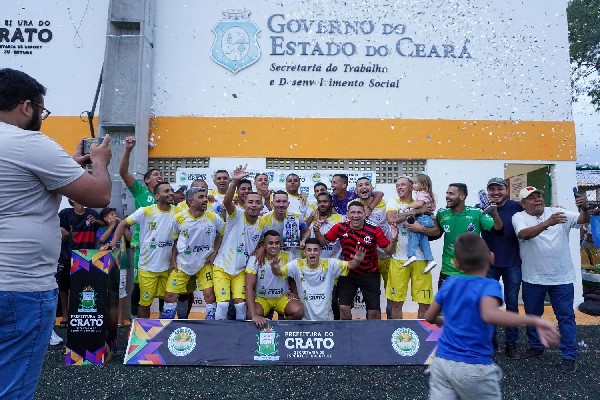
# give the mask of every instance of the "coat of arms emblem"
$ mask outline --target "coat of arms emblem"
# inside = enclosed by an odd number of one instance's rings
[[[260,50],[257,39],[257,35],[261,29],[253,22],[249,20],[250,15],[250,11],[244,10],[228,10],[222,12],[224,18],[213,27],[213,31],[215,35],[215,39],[211,48],[211,57],[215,62],[229,70],[235,74],[239,71],[255,63],[260,57]]]

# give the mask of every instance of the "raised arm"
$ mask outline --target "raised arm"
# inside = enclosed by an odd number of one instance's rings
[[[102,144],[92,144],[89,155],[93,166],[92,174],[84,173],[78,178],[72,182],[56,190],[56,192],[86,206],[96,208],[105,207],[110,203],[112,185],[107,168],[110,162],[112,156],[110,144],[110,136],[106,135]],[[77,147],[81,152],[81,146]]]
[[[135,178],[129,171],[130,154],[135,146],[136,142],[135,136],[129,136],[125,138],[125,149],[123,153],[119,167],[119,173],[128,188],[132,188],[134,184]]]
[[[249,175],[245,171],[247,164],[243,166],[241,165],[236,168],[233,173],[232,180],[226,192],[222,203],[227,212],[228,215],[232,214],[235,210],[235,205],[233,202],[236,190],[240,180],[248,176]]]

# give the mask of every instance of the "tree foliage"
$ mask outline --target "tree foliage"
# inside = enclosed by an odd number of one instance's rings
[[[571,62],[573,67],[572,80],[574,92],[574,97],[584,94],[590,96],[592,104],[600,112],[600,0],[569,0],[567,8],[567,14],[570,46],[569,50]]]

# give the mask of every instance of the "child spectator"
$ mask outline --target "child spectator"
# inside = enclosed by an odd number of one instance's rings
[[[455,245],[455,265],[458,270],[462,270],[466,275],[451,276],[447,278],[425,315],[427,321],[445,327],[438,343],[437,353],[429,369],[430,399],[441,399],[462,398],[466,399],[491,398],[501,399],[500,384],[502,371],[492,360],[493,349],[492,338],[494,331],[493,325],[509,326],[530,325],[535,326],[543,345],[547,347],[558,342],[559,336],[557,329],[551,323],[536,316],[519,314],[501,310],[502,294],[500,283],[486,277],[489,266],[493,261],[493,254],[489,250],[485,242],[478,234],[464,233],[457,238]],[[444,317],[439,315],[443,309]]]
[[[435,210],[435,202],[432,190],[432,183],[430,177],[424,174],[417,174],[414,178],[415,201],[408,206],[416,213],[415,218],[423,227],[433,227],[432,211]],[[429,242],[428,236],[422,233],[414,232],[409,232],[407,253],[408,259],[403,266],[406,267],[418,259],[416,257],[417,247],[422,250],[424,258],[428,262],[423,272],[426,273],[430,272],[437,264],[434,260]]]
[[[129,260],[127,256],[125,241],[130,242],[132,237],[131,231],[127,228],[124,234],[119,241],[117,245],[121,250],[120,267],[119,293],[118,312],[118,327],[124,326],[124,311],[127,295],[128,295],[126,290],[127,274],[129,266]],[[117,216],[115,208],[106,207],[100,213],[100,219],[107,225],[99,227],[96,233],[96,237],[102,246],[103,245],[112,241],[116,228],[121,220]]]

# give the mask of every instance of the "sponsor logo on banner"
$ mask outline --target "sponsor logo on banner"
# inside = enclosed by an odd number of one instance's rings
[[[255,63],[260,57],[260,50],[257,38],[260,28],[253,22],[249,20],[250,15],[250,11],[244,10],[228,10],[221,12],[225,18],[215,25],[212,29],[215,35],[215,39],[211,48],[211,58],[218,64],[235,74],[239,71]]]
[[[80,301],[79,305],[78,312],[94,313],[97,312],[96,304],[96,300],[97,296],[95,291],[91,285],[87,285],[80,294]]]
[[[313,358],[332,358],[332,351],[336,345],[333,336],[333,332],[329,331],[322,332],[320,331],[289,331],[284,333],[286,337],[284,342],[285,348],[291,351],[287,355],[288,358],[308,359]]]
[[[181,327],[174,330],[171,334],[168,339],[168,348],[171,353],[176,356],[186,356],[192,352],[196,345],[196,335],[193,330],[187,327]]]
[[[420,341],[418,336],[415,331],[409,328],[399,328],[394,331],[391,338],[392,346],[396,352],[402,356],[410,357],[414,355],[418,352],[420,345]]]
[[[269,325],[260,331],[257,335],[257,348],[256,353],[259,354],[254,356],[254,361],[278,361],[280,357],[278,356],[277,341],[279,334]]]

